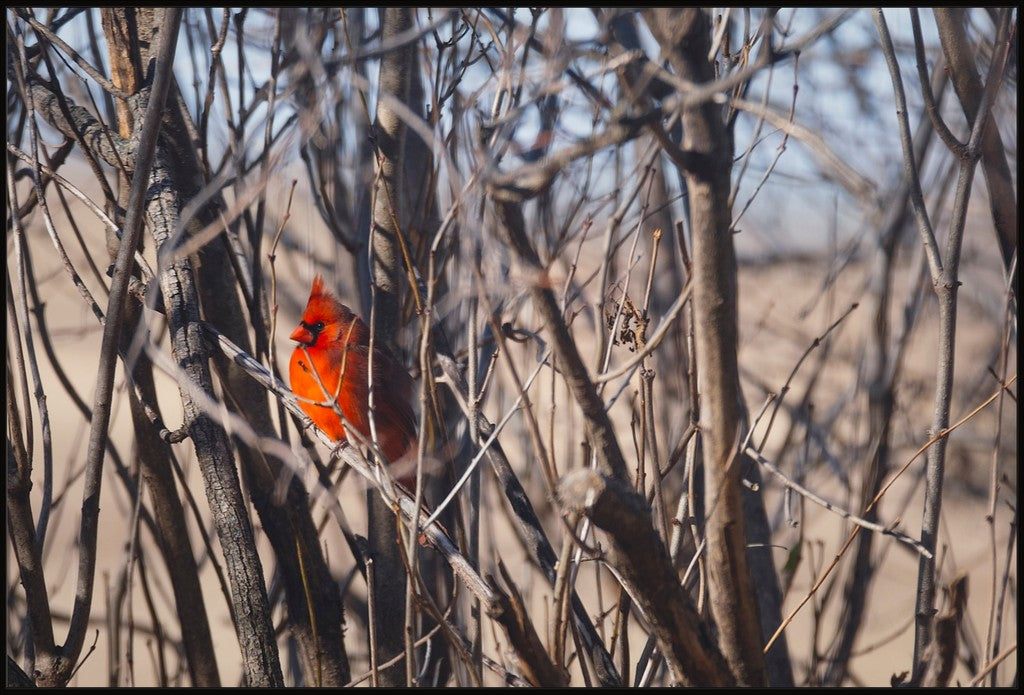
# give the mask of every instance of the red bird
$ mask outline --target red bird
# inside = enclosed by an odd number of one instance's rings
[[[299,325],[289,337],[300,344],[293,352],[290,363],[290,380],[292,391],[301,398],[299,405],[318,427],[336,442],[347,438],[345,427],[330,402],[336,397],[338,407],[346,420],[368,440],[372,441],[369,412],[369,386],[368,382],[370,329],[362,320],[324,288],[323,278],[318,274],[314,279],[310,296]],[[401,364],[382,346],[375,346],[373,357],[374,421],[379,447],[389,462],[396,463],[409,453],[416,441],[414,414],[411,405],[412,380]],[[398,480],[408,488],[413,480],[405,469]]]

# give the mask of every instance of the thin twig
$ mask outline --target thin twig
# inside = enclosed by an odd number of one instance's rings
[[[881,489],[867,506],[865,511],[870,511],[885,494],[895,481],[900,478],[913,462],[936,442],[971,419],[997,398],[1002,391],[1001,389],[995,393],[953,425],[934,435],[916,451],[914,455],[890,479]],[[763,648],[766,653],[799,612],[816,593],[860,532],[863,527],[855,526],[843,545],[803,599],[783,621]],[[1007,386],[1017,380],[1016,374],[1007,382]]]
[[[935,98],[927,72],[927,64],[924,51],[924,41],[921,33],[920,20],[917,8],[911,7],[910,12],[911,25],[913,33],[916,64],[926,114],[930,120],[934,129],[952,153],[959,158],[966,149],[966,145],[960,142],[949,129],[939,110],[940,104],[936,103]],[[941,57],[934,68],[937,73],[945,67]]]
[[[896,105],[896,110],[903,155],[904,168],[907,173],[910,190],[910,197],[921,240],[924,246],[933,282],[937,282],[943,271],[943,265],[935,236],[923,197],[918,169],[913,152],[913,140],[910,132],[907,105],[898,62],[886,21],[881,9],[874,9],[872,14],[880,39],[882,48],[890,73]]]
[[[895,530],[890,526],[879,524],[857,516],[837,506],[789,478],[770,461],[762,456],[755,448],[747,446],[743,452],[752,457],[763,467],[782,482],[782,484],[818,505],[863,528],[894,537],[913,548],[920,554],[926,557],[932,557],[933,553],[919,541],[901,532]]]
[[[1011,645],[985,665],[974,678],[970,682],[970,687],[974,687],[980,684],[989,673],[994,669],[1003,661],[1017,651],[1017,643],[1015,640]]]

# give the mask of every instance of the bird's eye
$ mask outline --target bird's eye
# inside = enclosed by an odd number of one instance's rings
[[[314,332],[318,333],[322,331],[325,327],[325,323],[323,321],[319,321],[311,327]]]

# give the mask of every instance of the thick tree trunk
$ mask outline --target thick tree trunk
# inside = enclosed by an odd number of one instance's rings
[[[371,237],[370,276],[373,283],[371,325],[375,341],[389,346],[394,342],[399,322],[400,295],[405,264],[399,235],[405,234],[404,153],[407,127],[388,98],[406,103],[409,96],[415,58],[415,45],[408,45],[387,52],[381,60],[378,101],[374,131],[377,174]],[[398,520],[395,514],[372,487],[367,491],[369,552],[374,565],[373,595],[377,662],[382,663],[405,651],[406,601],[406,571],[403,562]],[[413,27],[414,9],[392,7],[381,10],[382,40],[384,44]],[[407,665],[400,663],[381,671],[380,684],[391,687],[407,685]]]
[[[151,497],[158,534],[157,540],[170,577],[186,657],[193,686],[217,687],[220,683],[207,614],[181,501],[174,480],[170,462],[173,456],[169,445],[160,438],[134,391],[129,391],[130,408],[142,475]],[[153,51],[153,11],[140,19],[133,8],[102,8],[101,15],[111,68],[112,82],[128,94],[137,92],[145,78],[142,69]],[[139,355],[132,371],[132,377],[143,397],[159,413],[151,363],[144,353]],[[130,298],[124,307],[124,323],[130,329],[123,332],[120,339],[120,350],[127,355],[142,318],[142,308],[136,300]],[[129,138],[134,127],[131,111],[123,101],[117,101],[118,128],[122,137]],[[126,208],[130,181],[123,179],[120,205]],[[108,227],[108,250],[116,250],[119,241]]]
[[[694,306],[697,328],[696,343],[698,382],[701,395],[700,424],[704,439],[706,533],[711,609],[718,628],[721,647],[738,683],[745,685],[765,685],[766,679],[758,608],[748,567],[744,517],[739,484],[740,467],[736,449],[740,440],[741,406],[737,360],[737,282],[729,200],[732,147],[718,106],[710,102],[682,114],[683,140],[681,147],[688,159],[684,171],[690,198],[693,246]],[[646,21],[678,76],[695,84],[707,83],[714,78],[707,54],[710,48],[710,24],[702,10],[651,10]]]

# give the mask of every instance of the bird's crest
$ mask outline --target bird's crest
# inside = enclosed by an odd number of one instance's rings
[[[311,293],[311,297],[320,296],[324,294],[324,280],[322,275],[318,273],[314,276]]]
[[[325,282],[322,274],[317,273],[313,280],[309,301],[312,302],[317,299],[324,300],[331,304],[340,304],[339,300],[330,290],[325,288]],[[345,307],[346,313],[349,309]]]

